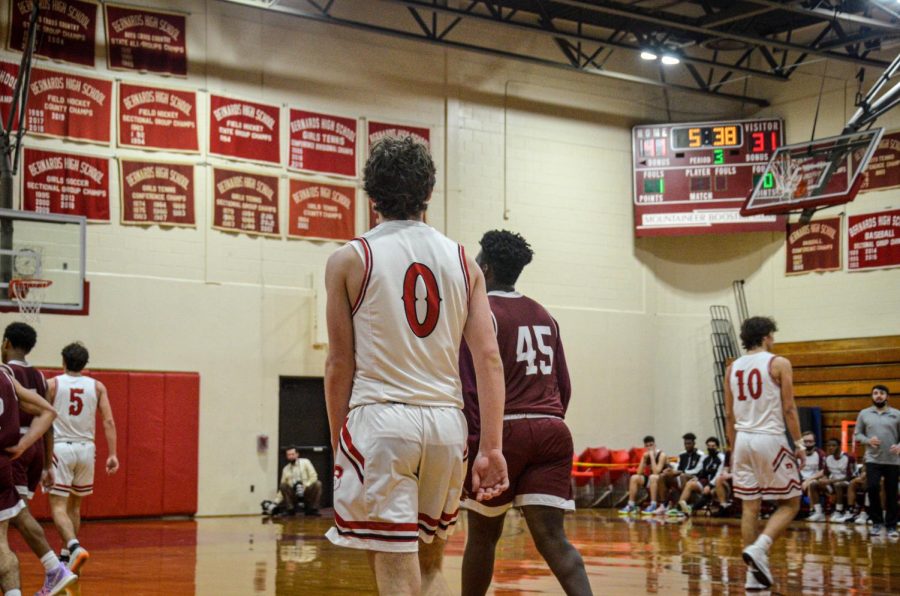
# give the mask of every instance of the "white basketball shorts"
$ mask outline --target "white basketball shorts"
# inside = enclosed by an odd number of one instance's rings
[[[798,465],[786,437],[781,435],[738,432],[735,441],[733,457],[733,490],[736,497],[745,500],[784,500],[802,495]]]
[[[50,490],[50,494],[66,497],[72,495],[83,497],[92,494],[95,463],[95,445],[91,442],[75,442],[55,441],[53,459],[54,483]]]
[[[334,526],[325,534],[331,542],[339,546],[385,552],[418,552],[418,539],[430,544],[435,535],[444,540],[452,533],[457,519],[464,477],[467,424],[459,408],[414,406],[396,403],[357,406],[349,414],[341,433],[334,469]]]

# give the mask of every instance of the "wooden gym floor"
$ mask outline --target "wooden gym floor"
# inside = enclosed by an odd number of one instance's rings
[[[317,519],[300,517],[271,521],[259,517],[207,518],[188,521],[85,522],[80,538],[91,554],[80,583],[81,595],[242,595],[253,594],[358,596],[376,593],[364,553],[334,547],[322,536],[330,524],[327,517]],[[596,595],[679,594],[743,594],[744,566],[740,559],[740,533],[737,521],[700,518],[681,523],[620,519],[610,510],[581,510],[566,519],[569,536],[584,557]],[[788,534],[774,549],[772,561],[778,592],[784,594],[900,594],[900,544],[882,538],[870,540],[859,526],[795,522]],[[559,587],[535,550],[522,519],[511,513],[498,552],[493,595],[560,594]],[[36,592],[42,580],[41,566],[11,529],[11,542],[22,563],[23,594]],[[452,591],[459,593],[460,570],[465,534],[464,522],[448,544],[445,569]],[[58,539],[53,528],[46,527],[52,545]]]

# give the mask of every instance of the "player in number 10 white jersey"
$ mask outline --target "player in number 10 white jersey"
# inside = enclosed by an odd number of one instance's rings
[[[773,542],[788,526],[798,512],[801,493],[798,461],[802,462],[804,455],[797,412],[793,396],[792,368],[788,359],[769,353],[774,343],[775,321],[764,317],[751,317],[741,325],[741,339],[747,353],[733,362],[725,372],[725,402],[728,440],[733,450],[733,483],[735,495],[742,499],[742,535],[745,546],[743,557],[748,566],[746,587],[752,589],[769,588],[773,582],[768,562],[768,552]],[[758,531],[758,517],[762,498],[778,501],[778,507],[768,521],[761,535]],[[793,451],[785,435],[785,426],[794,439]]]
[[[102,383],[81,373],[88,361],[89,353],[83,344],[78,342],[67,345],[62,351],[65,374],[49,379],[47,398],[58,412],[54,426],[54,444],[53,467],[55,478],[49,497],[53,520],[65,546],[61,552],[61,558],[68,561],[69,568],[76,573],[89,557],[88,551],[78,543],[77,534],[80,528],[80,506],[82,498],[93,493],[95,449],[94,445],[96,412],[100,410],[108,446],[107,473],[112,474],[118,470],[119,464],[116,453],[116,430],[106,388]]]

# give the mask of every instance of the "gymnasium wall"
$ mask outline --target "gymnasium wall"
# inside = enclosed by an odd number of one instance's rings
[[[691,95],[665,97],[661,90],[601,77],[588,77],[317,24],[211,0],[157,1],[151,5],[189,11],[189,76],[186,82],[145,75],[128,79],[177,85],[342,114],[388,119],[430,127],[439,180],[428,215],[429,222],[475,251],[482,232],[500,227],[522,232],[537,251],[520,282],[520,289],[550,306],[560,322],[575,391],[568,419],[578,449],[591,443],[630,447],[651,431],[667,451],[680,450],[680,435],[689,429],[706,436],[714,430],[709,396],[713,386],[708,314],[709,304],[732,304],[731,280],[745,278],[751,311],[778,317],[785,339],[881,334],[897,328],[900,317],[885,290],[900,281],[900,271],[784,278],[782,234],[763,234],[634,240],[632,229],[630,128],[639,123],[754,115],[737,105]],[[91,312],[89,317],[44,316],[33,362],[57,367],[61,345],[78,337],[92,350],[91,366],[103,369],[193,371],[200,373],[198,512],[202,515],[252,513],[274,490],[278,453],[256,454],[256,435],[266,433],[277,448],[278,375],[319,376],[325,371],[322,270],[336,243],[251,238],[210,230],[207,175],[197,166],[197,229],[143,229],[119,225],[119,202],[112,200],[112,224],[89,226],[88,275],[91,285]],[[785,97],[765,113],[785,116],[789,141],[807,135],[814,97]],[[832,93],[825,100],[822,118],[834,132],[844,118]],[[36,139],[33,146],[74,148],[76,144]],[[890,197],[871,196],[865,205],[887,205]],[[521,39],[523,52],[534,41]]]

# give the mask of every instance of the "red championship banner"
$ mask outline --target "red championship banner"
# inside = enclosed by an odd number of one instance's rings
[[[213,194],[214,208],[213,228],[225,231],[246,233],[252,235],[266,235],[280,237],[279,220],[279,179],[277,175],[266,175],[213,167]]]
[[[278,106],[246,101],[210,94],[209,150],[210,154],[232,158],[276,164],[280,164],[280,110]]]
[[[26,127],[30,133],[74,140],[108,144],[110,140],[110,123],[112,96],[112,81],[103,79],[37,68],[33,68],[30,77],[26,122]]]
[[[288,210],[289,217],[287,235],[291,238],[334,240],[351,240],[355,235],[356,188],[352,186],[328,184],[290,178]]]
[[[195,153],[199,150],[196,92],[170,89],[120,82],[119,87],[118,146]]]
[[[196,223],[194,205],[194,166],[190,164],[178,164],[143,161],[120,160],[120,189],[122,205],[121,220],[123,224],[174,226],[194,227]]]
[[[119,70],[133,70],[186,77],[187,73],[186,15],[111,4],[105,4],[106,27],[108,50],[108,64],[110,69]]]
[[[393,124],[374,121],[369,121],[367,128],[367,147],[370,147],[383,138],[388,137],[401,137],[412,136],[414,140],[424,144],[430,149],[430,130],[426,128],[397,124]]]
[[[900,266],[900,210],[851,216],[848,217],[848,270],[852,272],[896,267]]]
[[[842,219],[838,217],[819,220],[804,224],[790,224],[787,231],[786,254],[786,274],[791,275],[807,273],[815,271],[832,271],[841,269],[841,249],[840,244]]]
[[[352,177],[357,176],[357,119],[348,118],[300,110],[291,108],[289,114],[290,121],[289,132],[289,158],[288,167],[292,169]]]
[[[13,96],[15,84],[18,73],[18,65],[10,62],[0,61],[0,117],[4,128],[6,127]],[[14,122],[13,129],[17,128]]]
[[[44,213],[80,215],[95,221],[110,221],[109,188],[109,162],[107,158],[25,148],[23,167],[23,210]]]
[[[80,0],[40,0],[36,54],[47,58],[90,67],[95,67],[95,40],[97,16],[97,3]],[[32,8],[32,0],[10,0],[11,11],[8,44],[9,49],[21,52],[25,47],[28,23]]]
[[[884,134],[864,173],[864,178],[860,192],[890,189],[900,187],[900,131]]]

